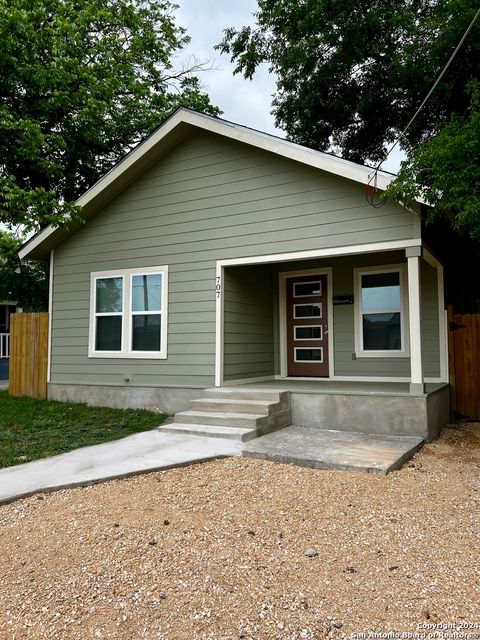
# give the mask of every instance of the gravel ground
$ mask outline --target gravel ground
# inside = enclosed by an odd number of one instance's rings
[[[431,638],[480,638],[480,424],[464,424],[445,429],[440,440],[425,446],[405,468],[386,477],[342,472],[318,471],[250,459],[234,458],[20,500],[0,508],[0,639],[139,639],[158,640],[233,639],[256,640],[338,638],[373,637],[367,632],[432,633]],[[304,553],[310,547],[319,554],[309,558]]]

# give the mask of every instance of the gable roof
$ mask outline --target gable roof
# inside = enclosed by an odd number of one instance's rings
[[[374,168],[352,162],[331,154],[311,149],[284,139],[218,118],[204,114],[186,108],[180,108],[122,159],[77,200],[76,204],[82,208],[82,216],[86,221],[130,184],[154,162],[167,153],[195,128],[217,134],[255,147],[304,164],[366,185],[375,171]],[[25,243],[19,251],[19,259],[45,259],[51,250],[70,235],[78,226],[74,226],[68,230],[56,228],[50,225],[38,233]],[[378,170],[376,183],[377,189],[384,190],[396,175]]]

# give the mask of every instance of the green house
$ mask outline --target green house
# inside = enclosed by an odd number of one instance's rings
[[[48,397],[117,406],[157,407],[170,412],[183,411],[208,388],[282,389],[289,392],[292,424],[382,433],[415,434],[431,439],[449,417],[447,332],[442,265],[424,241],[419,211],[389,201],[377,209],[366,200],[366,187],[373,178],[372,169],[216,118],[181,108],[122,160],[79,199],[86,223],[72,230],[46,228],[29,241],[20,252],[21,259],[50,260],[50,327]],[[393,175],[379,171],[375,179],[378,190],[385,189]]]

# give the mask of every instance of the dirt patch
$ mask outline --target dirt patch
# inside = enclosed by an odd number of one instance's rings
[[[231,459],[31,498],[0,507],[0,638],[7,640],[79,639],[216,640],[308,640],[327,637],[363,639],[358,633],[438,633],[435,637],[453,638],[452,630],[471,640],[480,632],[480,470],[479,425],[470,424],[444,430],[441,438],[423,449],[403,470],[384,477],[355,473],[318,471],[250,459]],[[478,625],[476,630],[461,630],[462,624]]]
[[[450,425],[443,430],[442,437],[429,444],[424,446],[422,453],[425,456],[433,456],[440,459],[447,459],[460,464],[480,463],[480,423],[465,422]]]

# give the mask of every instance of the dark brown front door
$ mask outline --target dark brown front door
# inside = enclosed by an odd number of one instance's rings
[[[290,277],[286,279],[287,325],[287,370],[289,376],[316,377],[329,377],[328,352],[328,331],[327,274]]]

